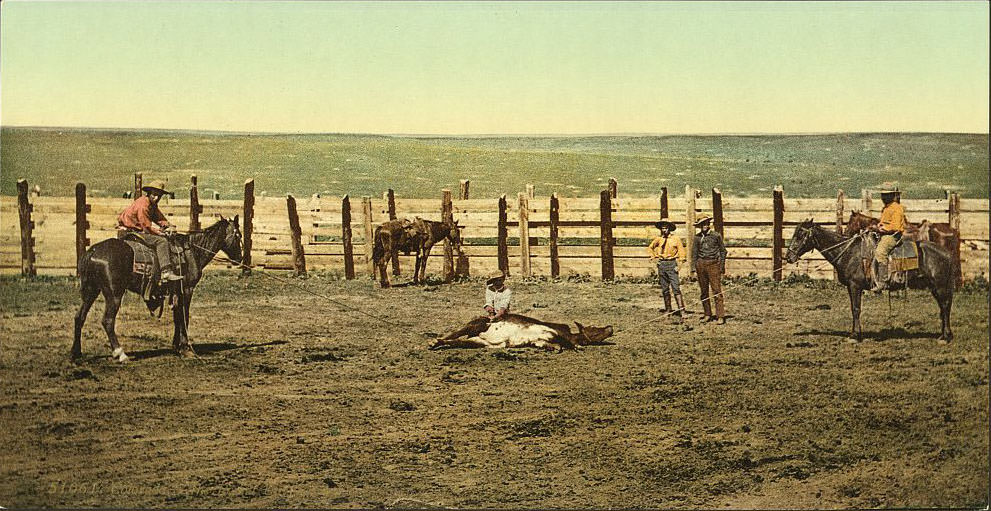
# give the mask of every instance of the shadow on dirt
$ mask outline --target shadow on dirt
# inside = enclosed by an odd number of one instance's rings
[[[931,332],[909,331],[901,327],[895,328],[886,328],[875,332],[863,331],[863,338],[878,341],[898,340],[921,339],[937,339],[941,334],[937,331]],[[807,330],[793,333],[796,336],[829,336],[846,338],[849,337],[849,332],[845,330]]]
[[[289,342],[280,340],[262,343],[246,344],[238,344],[226,342],[222,343],[213,343],[195,344],[194,349],[199,356],[208,356],[215,353],[225,351],[287,344]],[[127,354],[133,360],[141,360],[165,356],[175,356],[176,354],[174,350],[170,348],[162,348],[157,349],[137,351]]]

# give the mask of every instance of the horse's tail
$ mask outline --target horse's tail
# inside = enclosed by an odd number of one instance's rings
[[[373,237],[374,241],[373,246],[372,258],[373,262],[377,264],[380,260],[381,261],[385,254],[385,250],[383,245],[381,233],[382,228],[380,226],[375,229]]]
[[[77,262],[77,274],[80,279],[81,285],[85,287],[90,277],[86,269],[91,263],[93,250],[89,248]]]

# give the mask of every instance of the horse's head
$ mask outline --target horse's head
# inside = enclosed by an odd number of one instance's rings
[[[236,214],[232,219],[228,219],[221,216],[219,221],[227,224],[223,226],[224,237],[221,243],[221,249],[227,256],[232,261],[236,264],[241,264],[243,257],[242,236],[239,224],[239,218]]]
[[[873,226],[878,224],[879,220],[870,216],[857,211],[852,211],[850,217],[850,218],[845,227],[845,233],[850,234],[860,232]]]
[[[816,247],[813,232],[817,228],[812,218],[808,218],[797,226],[789,244],[786,256],[786,261],[790,264],[796,263],[801,256]]]
[[[603,327],[585,326],[575,321],[575,323],[579,331],[579,344],[599,344],[607,338],[613,335],[613,328],[610,326]]]

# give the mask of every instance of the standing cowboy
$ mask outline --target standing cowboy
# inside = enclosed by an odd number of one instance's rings
[[[146,195],[139,197],[125,210],[118,216],[118,228],[128,231],[141,233],[144,240],[155,249],[161,269],[161,277],[162,281],[176,281],[183,278],[176,274],[171,260],[168,236],[172,227],[158,208],[158,204],[162,196],[168,193],[164,188],[164,181],[157,180],[142,188]]]
[[[686,262],[686,251],[680,238],[672,235],[677,226],[667,218],[663,218],[653,225],[660,230],[660,236],[653,239],[647,248],[651,261],[656,262],[658,275],[665,307],[664,311],[668,313],[672,312],[671,301],[672,289],[678,309],[677,314],[679,321],[683,321],[683,315],[685,310],[683,298],[680,288],[680,283],[677,264]]]
[[[701,300],[703,305],[705,317],[702,322],[718,320],[719,324],[725,324],[725,317],[724,300],[721,285],[721,278],[725,271],[725,262],[727,253],[721,237],[718,232],[711,230],[712,217],[704,214],[695,224],[701,231],[694,236],[693,245],[691,270],[697,273],[701,292]],[[716,315],[712,316],[712,309],[709,298],[714,299]],[[710,286],[712,292],[710,296]]]
[[[884,183],[881,190],[881,198],[885,205],[882,211],[880,220],[876,230],[882,235],[876,246],[874,256],[876,265],[875,278],[875,283],[871,291],[880,292],[887,288],[889,283],[888,262],[888,256],[901,241],[906,227],[908,223],[905,216],[905,209],[900,203],[900,191],[891,183]]]

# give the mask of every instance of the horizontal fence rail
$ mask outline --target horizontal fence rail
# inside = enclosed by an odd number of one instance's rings
[[[665,188],[659,196],[631,197],[618,194],[615,182],[598,197],[531,196],[532,188],[513,196],[468,199],[469,182],[464,180],[455,196],[445,189],[432,199],[405,199],[390,189],[378,197],[321,196],[299,197],[254,196],[253,180],[247,180],[242,199],[199,198],[194,180],[187,198],[163,197],[159,208],[179,230],[209,226],[221,216],[241,216],[247,258],[255,268],[290,271],[302,275],[308,270],[340,271],[348,278],[371,276],[369,239],[376,225],[393,218],[420,218],[441,221],[445,216],[459,222],[464,257],[438,246],[428,262],[427,272],[449,279],[454,274],[485,275],[501,269],[512,275],[558,276],[583,275],[602,278],[650,276],[656,269],[647,256],[646,246],[658,233],[653,224],[666,215],[677,226],[675,234],[687,243],[695,231],[689,224],[702,214],[715,215],[714,228],[723,233],[729,253],[726,268],[728,276],[756,275],[781,279],[792,274],[833,279],[833,270],[817,252],[808,254],[796,265],[779,264],[795,226],[810,218],[822,226],[835,231],[856,210],[878,218],[883,203],[864,191],[857,197],[839,192],[836,198],[788,199],[786,190],[777,189],[766,197],[726,197],[716,188],[705,194],[688,186],[683,195],[669,196]],[[27,183],[23,183],[18,197],[0,196],[0,273],[74,274],[79,255],[89,244],[116,236],[117,217],[133,200],[86,197],[86,187],[80,183],[75,197],[29,196]],[[988,277],[989,201],[950,194],[946,199],[903,199],[910,222],[949,223],[960,239],[959,258],[962,278]],[[408,278],[412,275],[413,255],[400,255],[390,263],[390,271]],[[228,268],[224,262],[214,261],[209,268]]]

